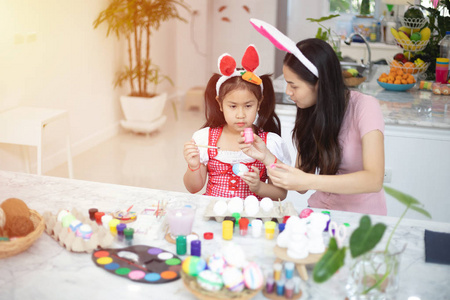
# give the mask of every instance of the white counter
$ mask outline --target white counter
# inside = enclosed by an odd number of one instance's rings
[[[16,256],[0,260],[0,299],[17,300],[28,299],[136,299],[142,298],[155,299],[195,299],[184,287],[180,280],[170,283],[156,285],[134,282],[111,274],[97,267],[93,262],[90,254],[68,252],[49,236],[45,232],[27,251]],[[213,231],[216,237],[205,251],[212,252],[231,242],[221,240],[221,225],[214,221],[203,221],[203,213],[211,198],[204,196],[74,180],[0,171],[0,189],[1,201],[11,197],[16,197],[25,201],[29,207],[43,214],[46,210],[56,214],[59,209],[71,209],[75,207],[87,215],[89,208],[96,207],[106,211],[111,211],[126,208],[133,204],[136,211],[147,207],[154,201],[161,199],[172,201],[190,200],[198,206],[193,231],[202,236],[205,231]],[[448,281],[450,274],[450,265],[424,263],[424,229],[450,233],[450,224],[405,219],[398,228],[392,244],[400,248],[407,242],[407,247],[400,264],[400,288],[398,299],[406,299],[410,296],[415,296],[421,299],[448,299],[450,292]],[[303,299],[344,299],[344,286],[348,270],[344,267],[331,281],[321,285],[316,284],[310,280],[302,283]],[[232,241],[244,247],[248,259],[255,261],[268,271],[275,259],[273,252],[275,240],[258,239],[235,236]],[[361,214],[331,211],[331,219],[339,223],[346,222],[350,224],[350,231],[357,227]],[[161,239],[152,241],[146,244],[176,253],[175,246]],[[391,231],[396,219],[387,217],[372,217],[373,222],[381,221],[388,225],[387,232]],[[305,207],[301,204],[294,203],[298,212]],[[254,299],[265,299],[261,293]],[[388,235],[386,235],[380,246],[384,244]]]

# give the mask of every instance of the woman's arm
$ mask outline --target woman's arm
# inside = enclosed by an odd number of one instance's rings
[[[308,174],[298,169],[278,163],[276,168],[269,171],[269,175],[275,185],[288,190],[293,190],[302,191],[311,189],[325,192],[343,194],[353,194],[377,192],[381,190],[383,184],[384,172],[384,137],[382,132],[375,130],[363,135],[362,142],[362,148],[363,170],[348,174],[340,175],[322,175]]]
[[[248,185],[251,191],[261,197],[268,197],[274,200],[279,200],[277,199],[283,200],[286,198],[287,192],[285,189],[273,185],[271,181],[267,183],[260,181],[260,170],[256,167],[252,166],[252,172],[247,172],[242,176],[242,180]]]

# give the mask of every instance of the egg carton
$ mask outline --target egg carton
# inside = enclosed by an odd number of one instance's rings
[[[282,223],[284,216],[297,216],[298,214],[294,207],[292,202],[283,201],[279,202],[274,201],[272,210],[266,212],[261,209],[254,215],[250,216],[246,214],[245,210],[239,215],[242,217],[248,218],[250,222],[254,219],[260,219],[264,222],[269,221],[276,219],[278,223]],[[228,212],[224,215],[218,215],[214,213],[214,205],[220,199],[212,199],[206,208],[205,212],[203,217],[205,221],[214,220],[218,222],[224,221],[225,217],[230,216],[231,218],[232,214]]]
[[[68,250],[74,252],[84,252],[89,253],[96,249],[109,247],[114,242],[114,236],[104,226],[99,226],[96,222],[92,221],[74,208],[70,213],[76,217],[76,219],[85,224],[91,225],[92,231],[92,236],[87,241],[75,235],[75,233],[71,231],[69,227],[63,227],[61,222],[57,220],[57,215],[54,215],[50,212],[46,211],[43,215],[45,222],[45,231],[62,246]]]

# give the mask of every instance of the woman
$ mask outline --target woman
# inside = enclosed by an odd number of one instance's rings
[[[386,215],[386,200],[382,189],[384,174],[384,121],[378,101],[374,98],[355,91],[349,91],[344,83],[340,64],[334,50],[325,42],[318,39],[307,39],[295,44],[270,25],[261,21],[252,19],[253,26],[272,41],[276,46],[288,52],[284,58],[283,73],[287,84],[286,93],[297,106],[297,113],[293,136],[298,152],[295,168],[282,163],[265,147],[261,140],[256,137],[253,144],[241,144],[241,149],[248,155],[260,160],[266,165],[272,164],[268,171],[273,184],[288,190],[294,190],[304,193],[308,190],[317,191],[307,200],[311,208],[322,208],[372,214]]]

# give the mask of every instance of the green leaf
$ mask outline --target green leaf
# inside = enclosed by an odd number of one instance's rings
[[[385,186],[384,187],[386,193],[397,199],[399,201],[407,206],[409,206],[413,204],[420,204],[420,202],[418,200],[411,196],[401,192],[395,189]]]
[[[319,27],[317,32],[315,38],[320,39],[322,34],[322,28]]]
[[[413,210],[414,210],[431,219],[432,218],[431,214],[422,208],[421,207],[413,206],[413,205],[409,207]]]
[[[360,224],[358,228],[353,232],[350,238],[350,250],[351,254],[354,258],[363,254],[373,249],[378,243],[381,239],[386,229],[386,224],[378,223],[371,227],[371,221],[369,216],[365,215],[360,220]]]
[[[305,19],[311,22],[321,22],[337,17],[341,15],[337,14],[334,14],[336,15],[331,15],[322,17],[318,19],[310,18]]]
[[[397,190],[396,189],[385,186],[384,187],[384,191],[385,189],[386,193],[393,197],[408,207],[414,210],[431,219],[432,218],[430,213],[429,213],[421,207],[419,206],[423,206],[417,199],[411,196]]]
[[[334,275],[340,267],[344,266],[345,255],[346,251],[346,247],[338,249],[335,237],[331,238],[329,243],[329,247],[325,253],[319,261],[315,266],[313,272],[313,278],[315,282],[320,283],[324,282]]]

